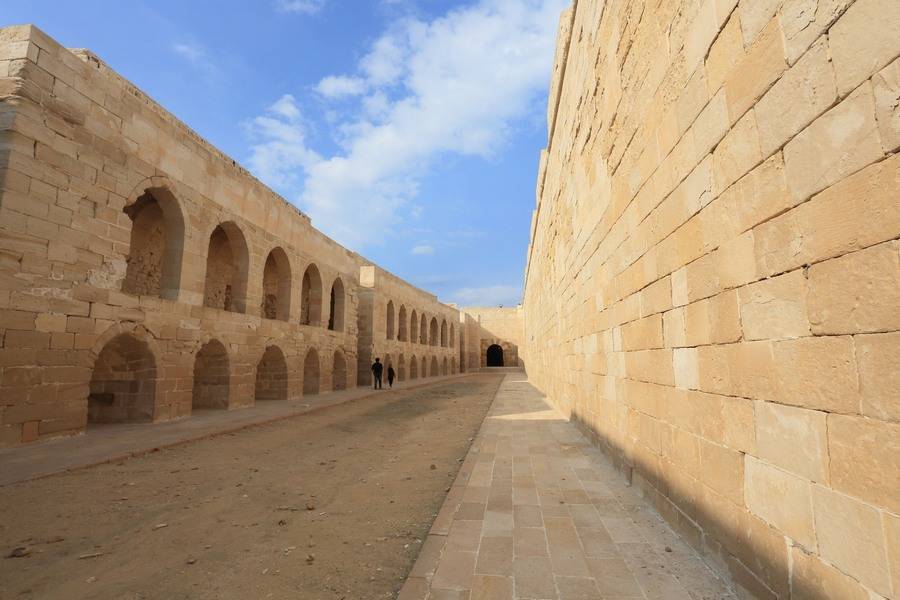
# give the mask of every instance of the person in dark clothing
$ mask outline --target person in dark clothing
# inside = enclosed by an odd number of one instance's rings
[[[374,363],[371,368],[372,372],[374,376],[374,389],[382,389],[382,381],[383,365],[380,361],[380,358],[376,358]]]
[[[393,383],[395,376],[395,372],[392,366],[388,366],[387,373],[387,379],[389,384],[389,388],[392,388]]]

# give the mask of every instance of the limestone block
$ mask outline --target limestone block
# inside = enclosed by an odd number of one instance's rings
[[[684,318],[684,308],[678,308],[666,312],[663,316],[664,339],[666,347],[677,347],[686,345]]]
[[[723,433],[722,442],[728,447],[748,454],[757,452],[755,425],[755,402],[744,398],[722,397]]]
[[[672,350],[668,349],[654,349],[628,352],[624,353],[625,359],[625,370],[629,378],[664,385],[674,385],[674,378]]]
[[[810,334],[810,327],[806,308],[807,286],[802,270],[796,270],[786,274],[754,283],[739,289],[741,321],[745,340],[777,339],[803,337]]]
[[[686,267],[683,267],[672,273],[671,277],[672,295],[672,302],[673,306],[678,307],[686,305],[689,301],[688,296],[688,284],[687,271]]]
[[[708,102],[710,96],[704,70],[703,68],[697,68],[679,97],[675,105],[679,134],[683,134],[694,121]],[[713,0],[707,0],[708,4]]]
[[[874,98],[871,84],[867,82],[839,104],[821,116],[785,146],[784,155],[789,187],[796,200],[801,201],[852,174],[883,156],[882,147],[875,118]]]
[[[872,600],[871,594],[854,579],[846,575],[839,570],[822,561],[816,554],[809,553],[799,546],[794,546],[790,548],[792,568],[791,573],[791,598],[798,600],[818,600],[824,598],[840,598],[844,600]]]
[[[858,333],[900,329],[900,266],[900,243],[894,241],[881,244],[814,265],[809,270],[809,312],[812,331],[818,334]]]
[[[777,383],[772,344],[768,341],[753,341],[727,345],[719,347],[724,349],[728,380],[728,385],[721,393],[755,399],[767,399],[774,398],[777,393]],[[701,381],[704,380],[704,366],[701,361]]]
[[[689,153],[692,158],[698,159],[707,155],[722,139],[728,131],[730,123],[728,112],[728,106],[725,89],[720,89],[712,98],[697,118],[690,130],[683,140],[692,147]],[[679,147],[683,145],[681,141]]]
[[[814,409],[849,414],[858,414],[860,403],[857,372],[852,338],[846,336],[838,337],[829,336],[825,337],[810,337],[775,342],[773,346],[774,360],[778,380],[777,400],[782,403]]]
[[[786,534],[809,550],[815,551],[817,546],[813,518],[810,484],[808,480],[803,479],[746,454],[745,463],[745,494],[746,504],[749,510]]]
[[[725,211],[735,231],[744,232],[795,205],[795,201],[788,190],[783,158],[780,152],[759,165],[728,189],[723,191],[720,200],[725,206]]]
[[[709,320],[710,342],[716,344],[725,344],[739,341],[741,337],[740,313],[737,292],[733,289],[712,297],[709,301]]]
[[[793,64],[821,34],[825,32],[854,0],[784,0],[779,16],[784,33],[786,54],[789,62]]]
[[[740,60],[744,53],[744,45],[739,14],[733,12],[726,24],[713,43],[706,60],[706,77],[709,91],[713,96],[720,89],[736,63]]]
[[[752,231],[747,231],[742,234],[729,240],[721,246],[716,254],[717,268],[720,286],[724,289],[735,288],[746,284],[757,279],[754,235]]]
[[[696,348],[676,348],[673,355],[675,384],[678,388],[687,389],[699,389],[699,363],[698,352]]]
[[[622,335],[622,346],[624,350],[639,350],[657,348],[663,348],[663,332],[662,317],[659,313],[645,318],[623,325],[621,329]]]
[[[829,43],[840,95],[848,93],[894,59],[900,54],[900,4],[894,0],[856,0],[829,30]]]
[[[741,0],[738,5],[738,12],[743,33],[743,37],[747,45],[751,45],[755,39],[771,20],[782,3],[783,0]]]
[[[760,148],[755,112],[751,110],[747,112],[729,132],[715,150],[714,155],[714,167],[716,186],[718,190],[724,190],[747,173],[761,161],[763,157]]]
[[[732,71],[725,83],[730,121],[734,123],[749,109],[750,109],[787,67],[784,55],[783,38],[778,19],[771,19],[748,49],[746,54]],[[752,0],[741,4],[755,4]],[[745,32],[744,38],[747,42],[748,38]]]
[[[892,586],[895,593],[900,589],[900,516],[885,512],[883,514],[885,533],[887,554],[889,569],[891,574]]]
[[[819,544],[819,552],[822,557],[875,591],[885,596],[890,596],[890,580],[887,565],[887,557],[881,517],[877,510],[855,499],[819,485],[814,485],[812,496],[816,531]]]
[[[899,57],[873,77],[873,82],[876,110],[876,118],[885,153],[896,151],[900,146],[900,59]]]
[[[862,414],[877,419],[900,422],[900,332],[854,336],[856,357],[858,364]]]
[[[685,337],[686,345],[691,346],[705,345],[710,343],[710,331],[709,302],[704,299],[690,304],[684,307],[684,319]]]
[[[744,461],[742,453],[708,441],[701,440],[700,449],[701,460],[700,458],[701,481],[730,501],[740,506],[744,506]]]
[[[830,464],[831,485],[835,489],[896,513],[900,513],[900,497],[897,493],[897,483],[900,479],[900,424],[882,422],[871,419],[836,414],[828,416],[828,441]]]
[[[684,42],[685,64],[688,72],[693,72],[695,67],[702,62],[719,30],[719,26],[717,22],[716,4],[717,0],[704,0],[690,25],[690,28]]]
[[[900,154],[870,166],[838,183],[792,211],[764,223],[754,230],[758,266],[762,274],[782,272],[873,245],[896,237],[900,231],[900,214],[896,209],[896,191],[900,185]]]
[[[761,401],[756,403],[756,435],[759,458],[797,475],[816,482],[828,482],[828,440],[826,436],[826,413]]]
[[[833,105],[837,98],[837,91],[832,67],[829,61],[827,41],[822,38],[792,67],[784,74],[760,100],[754,108],[756,114],[761,148],[763,156],[769,156],[821,114]]]

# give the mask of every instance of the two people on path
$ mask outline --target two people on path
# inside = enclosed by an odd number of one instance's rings
[[[371,368],[374,378],[374,389],[382,389],[382,376],[384,369],[384,365],[380,362],[380,358],[376,358]],[[387,377],[390,389],[392,388],[394,377],[395,379],[395,373],[393,367],[389,366],[387,370]]]

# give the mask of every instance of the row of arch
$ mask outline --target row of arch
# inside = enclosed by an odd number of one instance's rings
[[[423,312],[420,317],[414,308],[408,318],[406,306],[401,304],[395,320],[395,307],[393,301],[389,301],[386,310],[386,339],[444,347],[455,347],[455,328],[453,323],[448,324],[447,320],[443,318],[439,325],[436,317],[431,317],[430,322]]]
[[[129,333],[120,333],[108,341],[97,355],[91,377],[88,401],[88,422],[103,423],[154,420],[157,398],[162,379],[155,355],[146,340]],[[193,371],[192,410],[227,409],[232,403],[232,394],[235,387],[231,357],[224,344],[216,339],[211,339],[201,346],[194,358]],[[255,367],[254,401],[288,400],[289,371],[285,355],[278,345],[271,345],[266,348]],[[303,363],[303,396],[319,394],[322,382],[321,369],[325,361],[331,361],[331,390],[347,389],[348,374],[346,357],[340,349],[322,359],[315,348],[308,350]]]
[[[440,359],[436,356],[424,356],[417,358],[413,353],[407,361],[403,352],[397,355],[396,362],[391,354],[386,354],[382,361],[386,369],[390,367],[394,368],[397,378],[400,382],[428,377],[452,375],[457,374],[458,370],[456,359],[444,357]]]
[[[139,295],[153,295],[172,299],[177,298],[180,285],[185,239],[185,219],[178,201],[166,187],[148,188],[131,204],[123,210],[131,219],[132,225],[125,277],[121,288],[124,292]],[[295,320],[304,325],[323,326],[335,331],[344,331],[345,287],[339,275],[329,285],[328,321],[323,323],[323,279],[315,262],[307,266],[300,281],[300,307],[291,307],[295,278],[287,252],[280,246],[275,246],[267,253],[262,272],[262,294],[259,313],[263,318],[286,321]],[[204,280],[204,306],[239,313],[247,313],[247,292],[251,258],[246,238],[240,227],[233,221],[218,223],[209,237]]]

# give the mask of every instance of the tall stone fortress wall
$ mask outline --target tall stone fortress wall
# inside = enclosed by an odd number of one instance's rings
[[[377,267],[315,230],[308,219],[87,51],[69,51],[32,26],[0,28],[0,447],[84,431],[91,422],[158,421],[187,417],[196,409],[235,409],[265,400],[287,399],[353,386],[358,382],[359,354],[373,355],[373,304],[386,297],[403,298],[419,315],[459,323],[459,312],[396,277],[368,278]],[[429,348],[428,358],[451,358],[451,349]]]
[[[524,301],[529,378],[603,447],[668,520],[718,568],[729,573],[744,598],[900,598],[900,155],[900,2],[890,0],[579,0],[563,15],[550,100],[550,137],[541,162]]]

